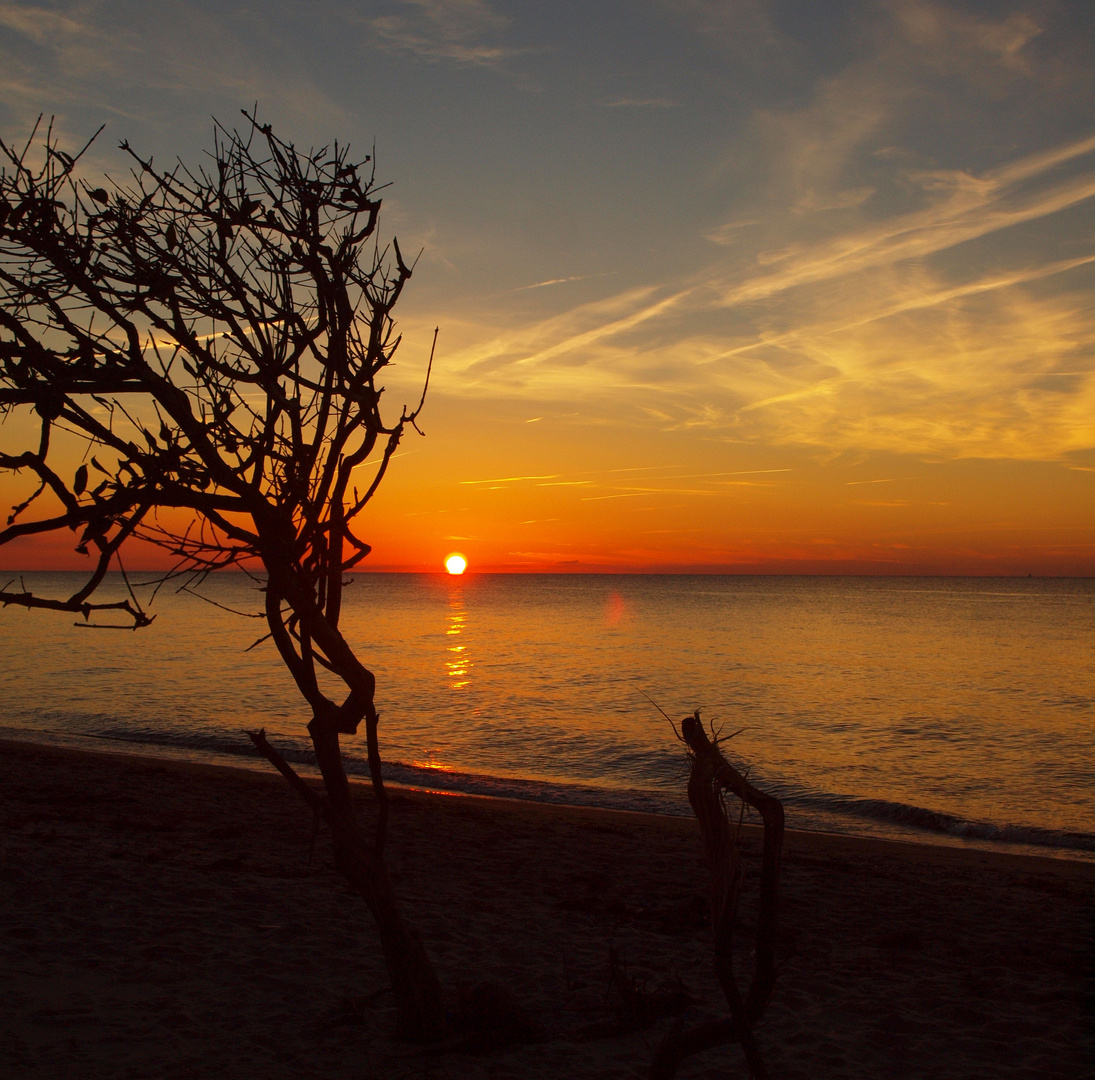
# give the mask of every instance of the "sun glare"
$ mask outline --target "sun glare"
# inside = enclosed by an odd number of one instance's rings
[[[467,565],[467,560],[460,553],[453,553],[446,557],[444,565],[447,571],[450,575],[460,575],[465,572]]]

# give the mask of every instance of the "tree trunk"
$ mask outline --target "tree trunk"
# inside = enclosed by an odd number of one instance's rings
[[[308,727],[327,795],[324,800],[298,776],[261,733],[249,733],[257,748],[282,772],[314,810],[321,812],[331,826],[336,868],[365,901],[376,920],[382,950],[396,1002],[399,1037],[414,1041],[431,1041],[444,1036],[445,1020],[440,985],[418,934],[404,922],[383,858],[388,809],[377,740],[377,715],[373,702],[374,677],[359,661],[339,631],[320,610],[307,584],[297,580],[291,559],[285,557],[292,545],[272,519],[267,530],[269,545],[263,556],[269,573],[266,589],[266,615],[272,638],[304,698],[314,710]],[[366,843],[359,829],[338,740],[341,732],[356,733],[361,719],[365,719],[370,773],[377,806],[373,844]],[[321,691],[316,678],[313,639],[327,657],[325,663],[350,690],[347,699],[338,707]],[[299,619],[296,643],[288,631],[282,610],[283,599]]]
[[[377,924],[384,958],[396,1003],[398,1036],[409,1041],[423,1042],[439,1040],[445,1033],[445,1016],[442,1002],[441,987],[418,933],[403,919],[382,857],[375,857],[354,829],[347,835],[342,829],[333,829],[336,866],[367,903]]]
[[[398,1037],[411,1041],[435,1041],[445,1034],[445,1016],[442,1002],[441,987],[418,934],[402,917],[382,855],[365,842],[354,820],[352,802],[338,747],[338,735],[315,723],[310,727],[328,798],[321,797],[266,740],[264,731],[248,732],[257,749],[273,763],[312,808],[323,815],[331,827],[336,867],[370,908],[379,932],[382,952],[395,999]]]

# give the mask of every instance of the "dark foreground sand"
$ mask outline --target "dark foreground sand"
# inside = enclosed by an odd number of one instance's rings
[[[461,988],[487,981],[508,986],[544,1031],[540,1042],[473,1054],[466,1047],[413,1048],[392,1041],[392,1011],[368,913],[332,871],[325,834],[308,866],[311,817],[280,778],[247,772],[0,742],[0,1077],[32,1077],[601,1078],[645,1077],[653,1045],[676,1020],[665,1018],[646,1031],[624,1032],[619,996],[607,990],[609,946],[614,946],[632,978],[652,988],[680,980],[695,1000],[682,1016],[687,1023],[724,1010],[712,972],[697,836],[691,821],[403,792],[394,795],[391,863],[409,917],[420,929],[456,1009]],[[1093,1076],[1095,865],[801,834],[788,837],[783,884],[781,975],[758,1035],[774,1078],[1077,1078]],[[745,1077],[740,1051],[731,1045],[686,1062],[680,1077]]]

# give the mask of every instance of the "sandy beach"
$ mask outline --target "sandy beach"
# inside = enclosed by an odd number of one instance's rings
[[[647,1075],[652,1048],[671,1026],[725,1013],[713,972],[698,834],[691,820],[394,791],[390,866],[409,919],[419,928],[457,1015],[482,984],[504,987],[525,1013],[531,1042],[491,1048],[464,1034],[432,1048],[399,1045],[369,913],[331,868],[328,837],[321,831],[310,863],[312,817],[280,777],[242,770],[5,742],[0,745],[0,1076],[81,1077],[639,1078]],[[757,1035],[774,1078],[1095,1077],[1095,864],[790,831],[785,849],[779,980]],[[681,1012],[634,1031],[609,980],[611,947],[634,985],[678,991]],[[741,1052],[728,1045],[685,1062],[681,1078],[746,1077]]]

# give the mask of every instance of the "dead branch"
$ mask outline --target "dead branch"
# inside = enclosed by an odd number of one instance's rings
[[[697,712],[681,721],[681,737],[688,747],[691,770],[688,785],[688,799],[699,823],[705,853],[711,873],[710,889],[715,969],[731,1014],[725,1021],[710,1021],[687,1030],[671,1032],[656,1050],[651,1067],[651,1080],[671,1080],[684,1057],[735,1039],[743,1048],[751,1076],[763,1080],[768,1077],[753,1032],[772,994],[776,975],[775,956],[780,862],[785,815],[780,801],[756,788],[726,760],[719,748],[719,738],[709,738]],[[763,843],[758,915],[754,937],[755,959],[749,984],[744,995],[737,983],[733,965],[734,929],[743,878],[739,841],[741,814],[735,824],[728,816],[724,793],[729,792],[740,801],[741,813],[747,804],[760,814],[763,824]]]

